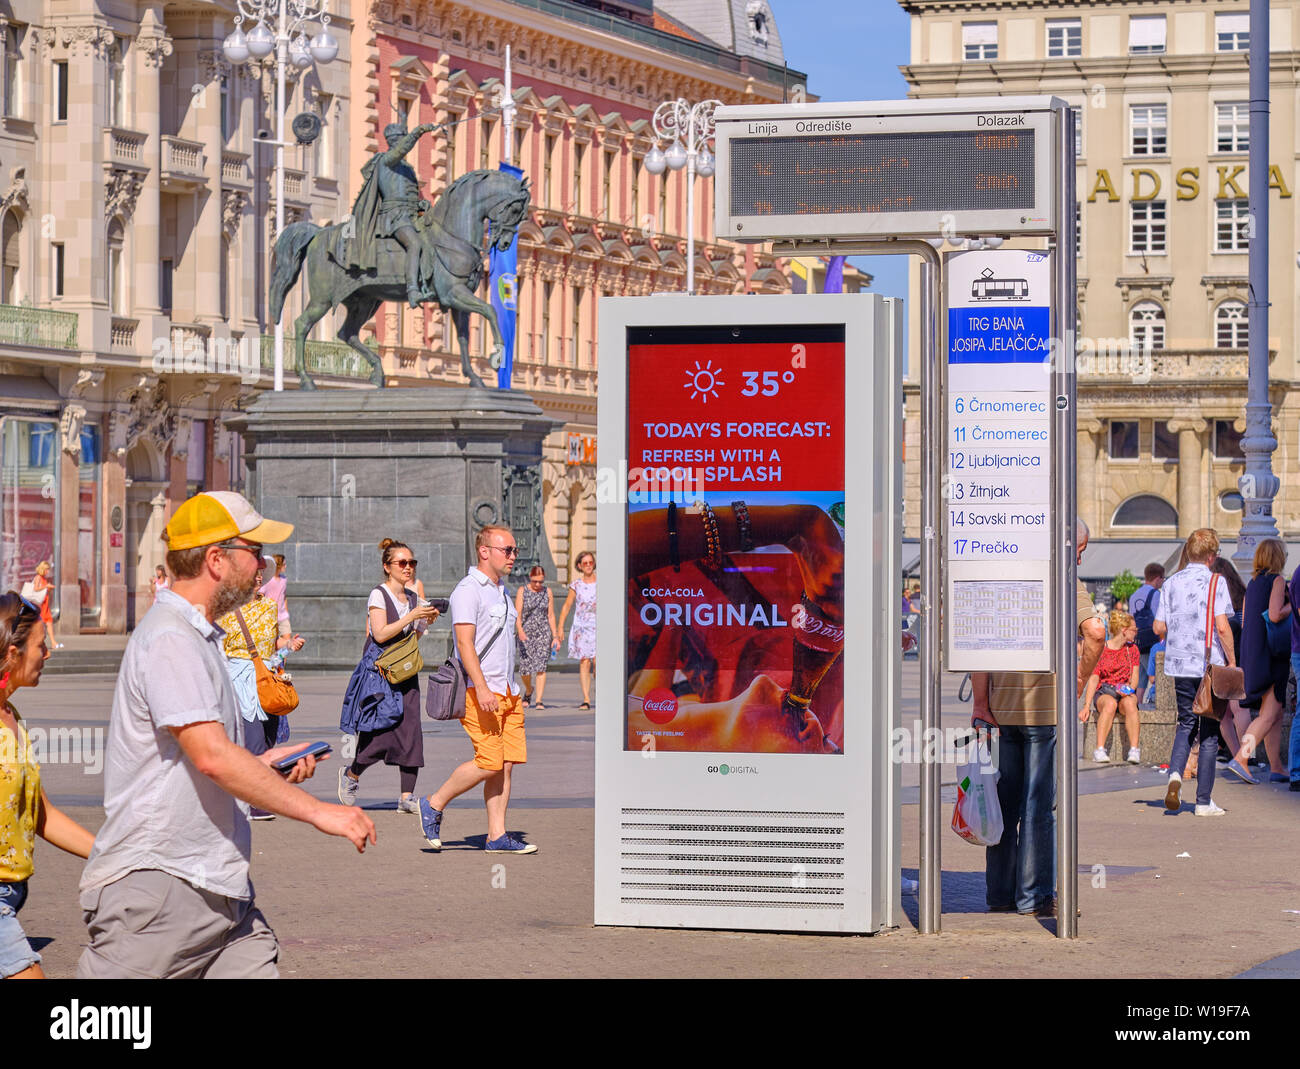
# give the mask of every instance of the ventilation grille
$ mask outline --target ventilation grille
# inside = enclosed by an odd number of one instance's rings
[[[843,911],[845,888],[845,813],[813,812],[626,808],[621,811],[620,898],[623,903],[667,906],[765,908]]]

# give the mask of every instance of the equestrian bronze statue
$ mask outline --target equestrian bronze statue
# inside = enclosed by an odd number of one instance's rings
[[[503,171],[474,170],[453,181],[433,206],[420,197],[418,179],[405,157],[434,125],[423,125],[408,133],[404,125],[392,124],[383,131],[389,148],[377,154],[361,169],[364,180],[349,219],[325,228],[306,221],[287,225],[274,246],[270,295],[271,321],[279,322],[287,292],[295,284],[305,262],[309,299],[293,330],[300,389],[316,388],[305,364],[306,337],[314,325],[339,304],[348,311],[337,336],[370,363],[372,384],[386,385],[380,358],[360,341],[359,332],[383,302],[407,300],[411,307],[432,301],[451,314],[456,329],[463,371],[472,387],[486,385],[469,364],[468,322],[471,311],[485,317],[496,341],[490,365],[499,367],[504,345],[494,308],[475,294],[483,277],[483,240],[487,225],[494,245],[501,251],[508,249],[530,206],[528,183]]]

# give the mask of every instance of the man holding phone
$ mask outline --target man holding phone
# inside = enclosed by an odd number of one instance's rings
[[[128,641],[118,678],[110,724],[105,773],[105,818],[82,876],[80,900],[91,939],[76,970],[79,978],[277,978],[278,943],[257,906],[248,873],[251,847],[248,818],[250,805],[309,823],[321,831],[349,839],[360,852],[376,840],[373,823],[359,810],[323,803],[292,785],[312,776],[316,761],[307,755],[283,776],[269,766],[300,749],[302,744],[273,748],[256,757],[242,747],[243,724],[222,655],[223,632],[212,621],[251,598],[264,543],[283,542],[293,525],[265,519],[239,493],[198,493],[178,508],[164,532],[172,587],[162,591]]]
[[[501,526],[486,526],[479,531],[475,539],[476,564],[454,589],[450,603],[457,655],[467,679],[465,716],[461,723],[474,744],[474,758],[460,765],[434,794],[420,799],[419,808],[423,832],[430,846],[440,851],[442,814],[449,802],[482,782],[488,819],[487,852],[535,854],[537,845],[527,844],[506,833],[506,817],[513,765],[527,762],[520,686],[516,681],[515,645],[516,609],[505,590],[505,580],[517,558],[517,544],[511,529]]]

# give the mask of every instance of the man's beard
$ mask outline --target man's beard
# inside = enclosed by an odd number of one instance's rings
[[[257,589],[257,577],[255,573],[245,582],[241,582],[232,575],[227,577],[217,589],[209,606],[210,618],[215,620],[250,601]]]

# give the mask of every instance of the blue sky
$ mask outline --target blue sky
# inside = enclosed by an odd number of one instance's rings
[[[768,0],[781,36],[787,62],[793,68],[807,73],[809,91],[824,101],[884,100],[905,98],[907,86],[897,68],[910,57],[910,20],[895,0]],[[872,289],[887,296],[907,297],[907,256],[853,258],[856,265],[876,276]]]

